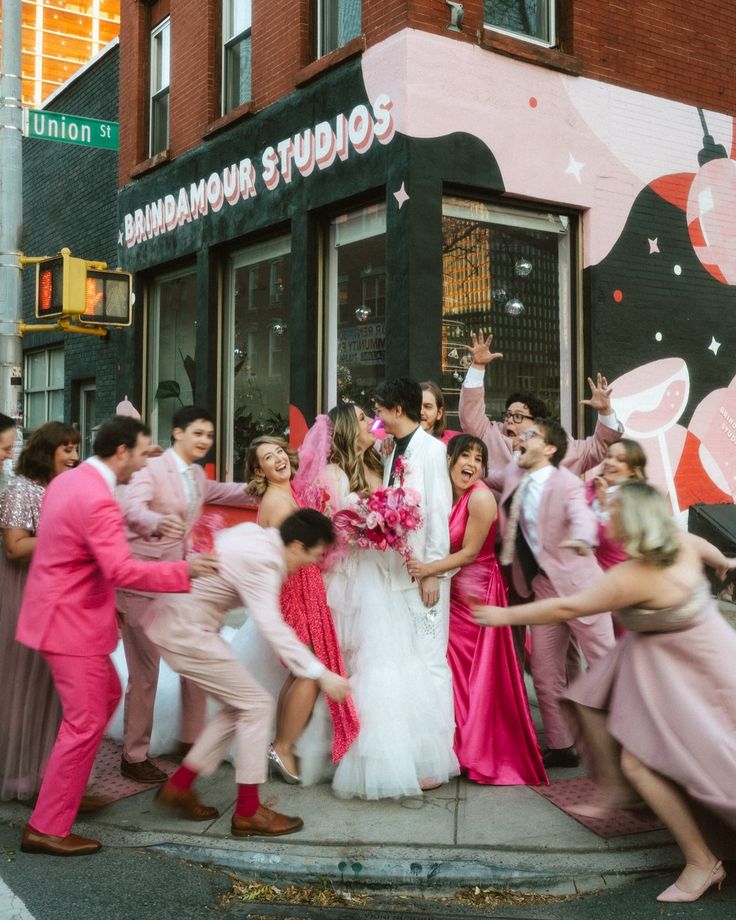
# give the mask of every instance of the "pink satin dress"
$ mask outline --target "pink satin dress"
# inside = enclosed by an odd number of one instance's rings
[[[316,658],[329,670],[346,677],[345,667],[330,608],[327,603],[324,583],[321,570],[318,565],[308,565],[287,576],[283,583],[280,600],[283,619],[294,631],[301,642],[311,648]],[[328,698],[327,702],[333,724],[332,761],[337,764],[358,736],[360,729],[360,723],[352,698],[340,704]],[[301,505],[296,494],[292,489],[295,500]]]
[[[456,724],[455,751],[462,769],[469,779],[482,784],[497,785],[535,785],[548,783],[531,715],[525,687],[517,661],[510,627],[479,627],[474,620],[466,599],[477,596],[490,605],[507,606],[507,592],[494,551],[496,527],[494,523],[476,560],[452,577],[448,659],[453,675],[454,703]],[[488,488],[484,483],[476,483],[453,507],[450,518],[451,553],[461,549],[468,520],[468,503],[473,490]]]

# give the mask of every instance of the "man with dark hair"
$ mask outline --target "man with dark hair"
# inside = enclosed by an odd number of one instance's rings
[[[420,384],[408,378],[398,378],[381,385],[374,393],[375,410],[386,432],[394,438],[393,451],[384,460],[384,488],[399,483],[419,493],[423,524],[408,537],[412,557],[419,562],[435,561],[449,554],[449,516],[452,506],[452,492],[448,472],[445,446],[421,427],[422,390]],[[454,708],[451,674],[447,660],[447,647],[449,635],[449,575],[425,577],[417,583],[410,575],[402,556],[390,549],[386,555],[390,585],[401,599],[412,626],[415,648],[431,674],[438,691],[442,711],[437,713],[439,723],[448,725],[448,762],[457,764],[453,752]],[[450,776],[424,777],[423,788],[431,788],[448,780]]]
[[[147,428],[134,418],[116,416],[101,425],[94,443],[95,455],[73,470],[53,479],[47,487],[17,629],[16,640],[41,652],[52,673],[62,705],[63,717],[33,813],[23,832],[21,846],[23,851],[63,856],[84,855],[98,851],[100,842],[70,834],[105,727],[117,706],[121,692],[120,683],[109,656],[117,645],[118,635],[115,606],[115,588],[124,586],[149,592],[188,592],[191,577],[216,573],[215,557],[199,556],[189,560],[156,564],[132,560],[125,537],[123,520],[113,492],[117,484],[126,483],[134,473],[145,465],[150,441]]]
[[[253,505],[242,484],[209,481],[199,463],[210,452],[214,439],[214,422],[207,408],[186,405],[176,412],[172,421],[172,446],[134,475],[126,488],[119,491],[118,498],[124,514],[131,555],[137,559],[182,560],[189,549],[189,536],[205,504]],[[158,784],[168,777],[148,758],[159,672],[159,655],[145,635],[142,625],[155,594],[121,589],[117,599],[121,620],[121,631],[128,670],[123,726],[123,749],[120,769],[123,776],[145,784]],[[205,696],[196,686],[181,681],[181,719],[179,733],[180,748],[187,749],[202,730],[206,716]]]
[[[503,357],[501,353],[490,352],[493,338],[490,332],[486,338],[482,329],[471,337],[471,345],[467,347],[472,357],[472,364],[468,370],[460,393],[459,412],[460,423],[464,432],[474,435],[484,441],[488,447],[491,469],[502,470],[512,458],[511,441],[530,427],[535,417],[548,417],[547,407],[542,400],[530,393],[513,393],[506,400],[502,422],[492,421],[486,417],[484,385],[485,368],[492,362]],[[610,444],[619,439],[623,431],[612,409],[610,396],[611,390],[605,378],[598,374],[595,382],[588,378],[591,394],[590,398],[580,402],[598,411],[598,421],[593,435],[583,440],[568,439],[568,448],[562,464],[576,474],[581,474],[591,469],[602,461]]]
[[[332,700],[342,701],[350,694],[347,680],[325,668],[283,620],[280,609],[280,594],[284,578],[304,565],[319,563],[334,537],[331,521],[312,509],[300,509],[284,520],[279,530],[246,523],[218,532],[216,542],[220,573],[195,587],[191,594],[153,605],[146,632],[166,662],[222,705],[185,757],[179,770],[159,789],[159,803],[178,810],[191,820],[212,820],[218,816],[217,809],[202,804],[192,786],[198,775],[210,776],[234,743],[237,801],[230,828],[234,836],[277,836],[301,830],[302,819],[280,814],[260,803],[258,786],[266,780],[269,742],[277,703],[237,659],[230,645],[219,634],[226,615],[233,607],[246,606],[261,635],[294,675],[313,679]]]
[[[492,488],[500,490],[499,522],[502,538],[501,565],[510,565],[513,588],[519,597],[540,599],[565,596],[578,591],[599,578],[602,572],[592,552],[597,540],[597,520],[586,500],[582,482],[563,464],[569,441],[566,432],[556,420],[535,418],[530,426],[514,439],[516,462],[510,462],[502,472],[494,471],[489,480]],[[547,743],[544,761],[546,767],[569,767],[577,765],[578,759],[570,729],[562,716],[559,703],[567,682],[567,653],[572,638],[579,644],[589,665],[605,655],[615,645],[611,615],[600,615],[563,622],[532,627],[531,667]]]

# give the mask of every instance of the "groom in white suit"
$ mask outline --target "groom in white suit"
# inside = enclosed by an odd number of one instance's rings
[[[385,460],[383,486],[396,485],[396,464],[399,457],[403,457],[404,476],[403,484],[419,493],[423,525],[408,536],[412,557],[422,562],[438,560],[448,555],[450,550],[449,517],[452,505],[452,492],[447,467],[446,450],[441,441],[424,431],[420,425],[422,391],[419,383],[408,378],[396,378],[381,385],[374,393],[375,413],[380,418],[386,433],[394,437],[394,450]],[[389,576],[393,590],[401,592],[414,628],[416,651],[425,661],[436,683],[449,725],[454,725],[454,717],[451,673],[446,658],[449,627],[449,577],[429,577],[417,582],[409,575],[403,558],[397,553],[390,553]]]

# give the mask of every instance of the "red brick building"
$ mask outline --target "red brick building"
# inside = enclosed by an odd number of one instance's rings
[[[661,0],[638,5],[571,0],[217,0],[123,0],[121,5],[120,258],[137,275],[138,363],[130,384],[163,442],[178,401],[206,403],[220,415],[220,475],[240,477],[244,447],[256,433],[288,429],[295,440],[306,422],[344,396],[367,401],[374,383],[397,372],[437,380],[456,406],[470,329],[492,326],[504,361],[495,362],[486,379],[489,413],[497,413],[507,391],[533,389],[578,433],[589,423],[578,407],[587,373],[599,369],[615,380],[616,411],[630,434],[644,442],[654,478],[666,488],[678,512],[697,499],[732,501],[736,492],[734,354],[736,247],[733,59],[736,10],[722,4]]]

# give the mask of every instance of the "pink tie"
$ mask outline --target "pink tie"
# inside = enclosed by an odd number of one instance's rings
[[[513,495],[510,507],[499,560],[501,565],[510,565],[514,557],[523,497],[531,477],[526,473],[517,487]]]

